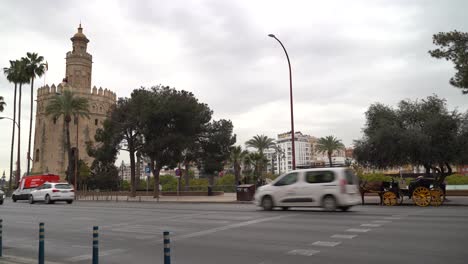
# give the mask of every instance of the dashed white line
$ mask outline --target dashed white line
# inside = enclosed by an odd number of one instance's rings
[[[382,225],[380,224],[362,224],[359,226],[366,227],[379,227]]]
[[[313,243],[310,245],[316,246],[333,247],[337,246],[338,245],[342,243],[340,242],[323,241],[317,241]]]
[[[331,238],[346,239],[352,239],[358,235],[350,235],[334,234],[336,235],[332,235]]]
[[[362,233],[370,231],[372,229],[362,229],[353,228],[345,230],[348,232],[355,232]]]
[[[384,217],[384,219],[389,220],[399,220],[402,218],[400,217]]]
[[[393,221],[387,220],[375,220],[371,222],[378,223],[390,223]]]
[[[308,256],[312,256],[320,252],[321,251],[316,250],[306,249],[295,249],[288,252],[286,253],[289,255],[293,255]]]

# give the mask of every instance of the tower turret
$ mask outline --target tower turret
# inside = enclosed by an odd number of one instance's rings
[[[83,29],[80,24],[78,28],[78,32],[71,38],[72,44],[72,51],[66,53],[66,77],[69,84],[73,87],[82,91],[89,91],[91,88],[92,64],[92,55],[87,52],[87,44],[89,41],[87,37],[83,33]]]

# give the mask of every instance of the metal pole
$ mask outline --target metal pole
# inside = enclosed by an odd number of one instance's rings
[[[4,220],[0,219],[0,257],[2,257],[2,247],[3,249],[2,242],[2,235],[3,221]]]
[[[98,239],[98,226],[94,226],[93,229],[93,242],[92,259],[92,264],[98,264],[99,262],[99,256]]]
[[[290,88],[290,100],[291,120],[291,130],[292,150],[292,168],[294,171],[296,167],[295,156],[295,140],[294,123],[293,104],[293,100],[292,79],[292,73],[290,61],[288,54],[284,46],[280,40],[274,35],[272,34],[267,35],[277,40],[280,44],[285,52],[288,63],[289,70]]]
[[[169,264],[171,263],[170,252],[170,242],[169,233],[168,231],[164,231],[164,264]]]
[[[39,226],[39,256],[38,262],[39,264],[43,264],[45,263],[44,244],[44,236],[45,238],[44,229],[44,223],[40,223]]]

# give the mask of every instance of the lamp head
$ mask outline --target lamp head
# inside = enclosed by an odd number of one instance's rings
[[[275,35],[273,34],[268,34],[269,37],[275,38]]]

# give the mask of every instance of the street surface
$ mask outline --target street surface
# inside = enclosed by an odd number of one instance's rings
[[[250,263],[261,264],[334,263],[361,264],[365,263],[466,264],[468,260],[468,206],[419,207],[411,206],[382,207],[373,205],[353,207],[351,212],[326,213],[318,209],[264,212],[251,204],[217,204],[110,202],[81,201],[70,205],[59,203],[51,205],[41,204],[31,205],[25,202],[12,203],[9,199],[0,209],[0,216],[3,220],[3,253],[9,260],[17,258],[17,262],[8,262],[3,259],[3,263],[37,263],[38,234],[39,222],[45,222],[45,238],[46,260],[55,263],[91,263],[92,226],[99,225],[100,263],[131,263],[136,264],[163,263],[163,231],[170,231],[172,263],[203,264],[217,263],[227,264]]]

